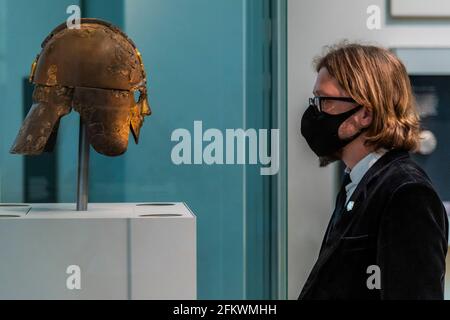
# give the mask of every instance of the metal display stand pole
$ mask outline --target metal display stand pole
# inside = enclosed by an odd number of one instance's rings
[[[89,181],[89,165],[90,145],[88,140],[88,136],[87,127],[84,123],[80,117],[79,147],[78,164],[78,173],[77,196],[77,211],[88,211],[88,203]]]

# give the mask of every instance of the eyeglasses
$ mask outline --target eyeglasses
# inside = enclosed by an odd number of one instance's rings
[[[327,112],[325,111],[329,109],[329,104],[327,104],[327,101],[340,101],[344,102],[357,103],[353,98],[349,97],[333,97],[325,96],[327,97],[321,96],[317,96],[313,98],[308,99],[311,106],[312,105],[316,107],[319,112]]]

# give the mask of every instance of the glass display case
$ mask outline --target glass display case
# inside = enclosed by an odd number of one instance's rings
[[[62,118],[54,151],[40,156],[22,156],[10,154],[10,149],[23,122],[33,104],[32,97],[35,86],[29,82],[30,66],[41,49],[41,43],[55,27],[73,18],[76,11],[68,10],[72,6],[80,7],[81,16],[106,20],[126,33],[138,48],[146,67],[148,96],[153,114],[146,119],[137,145],[130,141],[125,155],[111,157],[100,154],[91,149],[89,163],[89,201],[91,209],[103,204],[160,204],[155,219],[172,219],[176,225],[178,217],[167,213],[164,204],[182,203],[189,207],[195,217],[195,270],[196,299],[243,299],[282,298],[286,296],[286,256],[284,247],[286,219],[285,172],[286,168],[284,142],[278,150],[278,142],[286,140],[285,125],[285,102],[282,96],[285,75],[279,67],[284,58],[277,43],[283,41],[282,33],[277,31],[282,22],[273,23],[284,8],[276,0],[236,0],[224,1],[192,0],[188,1],[126,0],[111,1],[101,0],[42,0],[32,4],[24,0],[0,0],[0,160],[0,210],[3,214],[0,226],[9,227],[10,219],[32,218],[36,211],[45,211],[41,206],[63,205],[65,210],[75,210],[77,195],[80,115],[75,111]],[[266,142],[266,156],[277,154],[278,168],[274,174],[262,175],[260,170],[271,166],[268,162],[253,162],[250,137],[243,136],[244,155],[239,158],[239,146],[231,153],[221,162],[208,163],[204,157],[198,162],[196,150],[200,150],[200,156],[221,135],[225,138],[228,129],[246,132],[250,129],[262,135],[260,146]],[[175,138],[179,132],[189,133],[191,141],[192,162],[177,163],[172,154],[180,141]],[[129,228],[126,223],[117,229],[111,228],[101,234],[113,242],[127,234],[122,228]],[[64,250],[64,242],[52,244],[52,250]],[[204,130],[198,136],[194,125],[200,121]],[[54,229],[44,231],[55,237],[64,235]],[[160,257],[148,254],[146,263]],[[21,240],[33,242],[31,235]],[[220,150],[210,153],[214,158]],[[3,251],[6,258],[11,252]],[[90,268],[87,259],[84,267]],[[81,245],[73,250],[83,250]]]

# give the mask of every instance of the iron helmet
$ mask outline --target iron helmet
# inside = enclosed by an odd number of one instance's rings
[[[81,29],[68,29],[65,23],[58,27],[44,40],[41,51],[32,66],[30,81],[36,85],[33,94],[33,104],[19,132],[10,152],[14,154],[35,155],[53,151],[61,118],[74,110],[78,112],[87,127],[89,142],[96,151],[107,156],[117,156],[127,152],[130,129],[137,144],[145,117],[152,114],[147,98],[147,79],[141,56],[134,43],[121,30],[109,23],[98,19],[81,19]]]

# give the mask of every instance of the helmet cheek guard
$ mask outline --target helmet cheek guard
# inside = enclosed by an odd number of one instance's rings
[[[73,103],[74,110],[80,114],[81,118],[88,128],[88,134],[89,140],[93,148],[98,152],[107,156],[116,156],[121,155],[127,151],[128,145],[128,139],[130,132],[130,110],[134,102],[134,97],[131,92],[127,91],[110,90],[86,88],[75,88]]]

